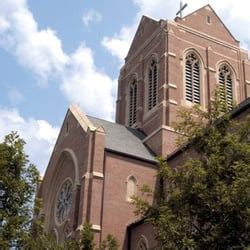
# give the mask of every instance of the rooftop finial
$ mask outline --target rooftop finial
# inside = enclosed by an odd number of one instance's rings
[[[180,9],[176,14],[176,16],[180,15],[180,18],[182,18],[183,10],[187,7],[187,3],[186,2],[183,6],[183,2],[184,1],[180,0]]]

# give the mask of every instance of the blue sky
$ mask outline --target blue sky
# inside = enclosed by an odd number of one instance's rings
[[[122,63],[142,15],[147,15],[156,19],[173,19],[179,7],[179,0],[93,0],[89,1],[81,0],[0,0],[0,70],[1,74],[0,83],[0,139],[11,130],[17,130],[27,143],[26,150],[30,157],[31,161],[37,165],[42,174],[45,170],[49,157],[68,106],[72,103],[78,104],[85,113],[110,120],[114,119],[117,80]],[[247,49],[250,47],[250,18],[248,12],[250,5],[249,1],[240,0],[236,1],[230,0],[211,1],[199,0],[187,0],[188,7],[185,11],[185,15],[209,2],[235,36],[241,41],[241,46]]]

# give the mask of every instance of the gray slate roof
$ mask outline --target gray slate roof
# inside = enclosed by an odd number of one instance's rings
[[[145,137],[145,134],[138,130],[139,129],[134,129],[129,127],[97,118],[89,116],[86,117],[92,122],[94,126],[98,127],[102,126],[104,128],[106,135],[105,148],[118,152],[133,156],[134,157],[138,157],[147,160],[156,162],[154,156],[143,143],[142,141]]]

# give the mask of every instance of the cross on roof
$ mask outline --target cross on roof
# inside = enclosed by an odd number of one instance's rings
[[[180,18],[182,18],[182,14],[184,9],[187,7],[187,3],[186,2],[183,6],[183,1],[181,0],[180,3],[180,9],[176,14],[176,16],[180,15]]]

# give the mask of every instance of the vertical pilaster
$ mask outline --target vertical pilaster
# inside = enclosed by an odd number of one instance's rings
[[[95,233],[95,240],[96,246],[99,246],[100,241],[101,227],[102,202],[102,194],[104,173],[103,171],[105,141],[105,130],[101,127],[94,131],[92,150],[92,157],[90,173],[90,192],[91,194],[88,201],[89,205],[89,209],[88,213],[89,223],[92,224],[92,228]]]

